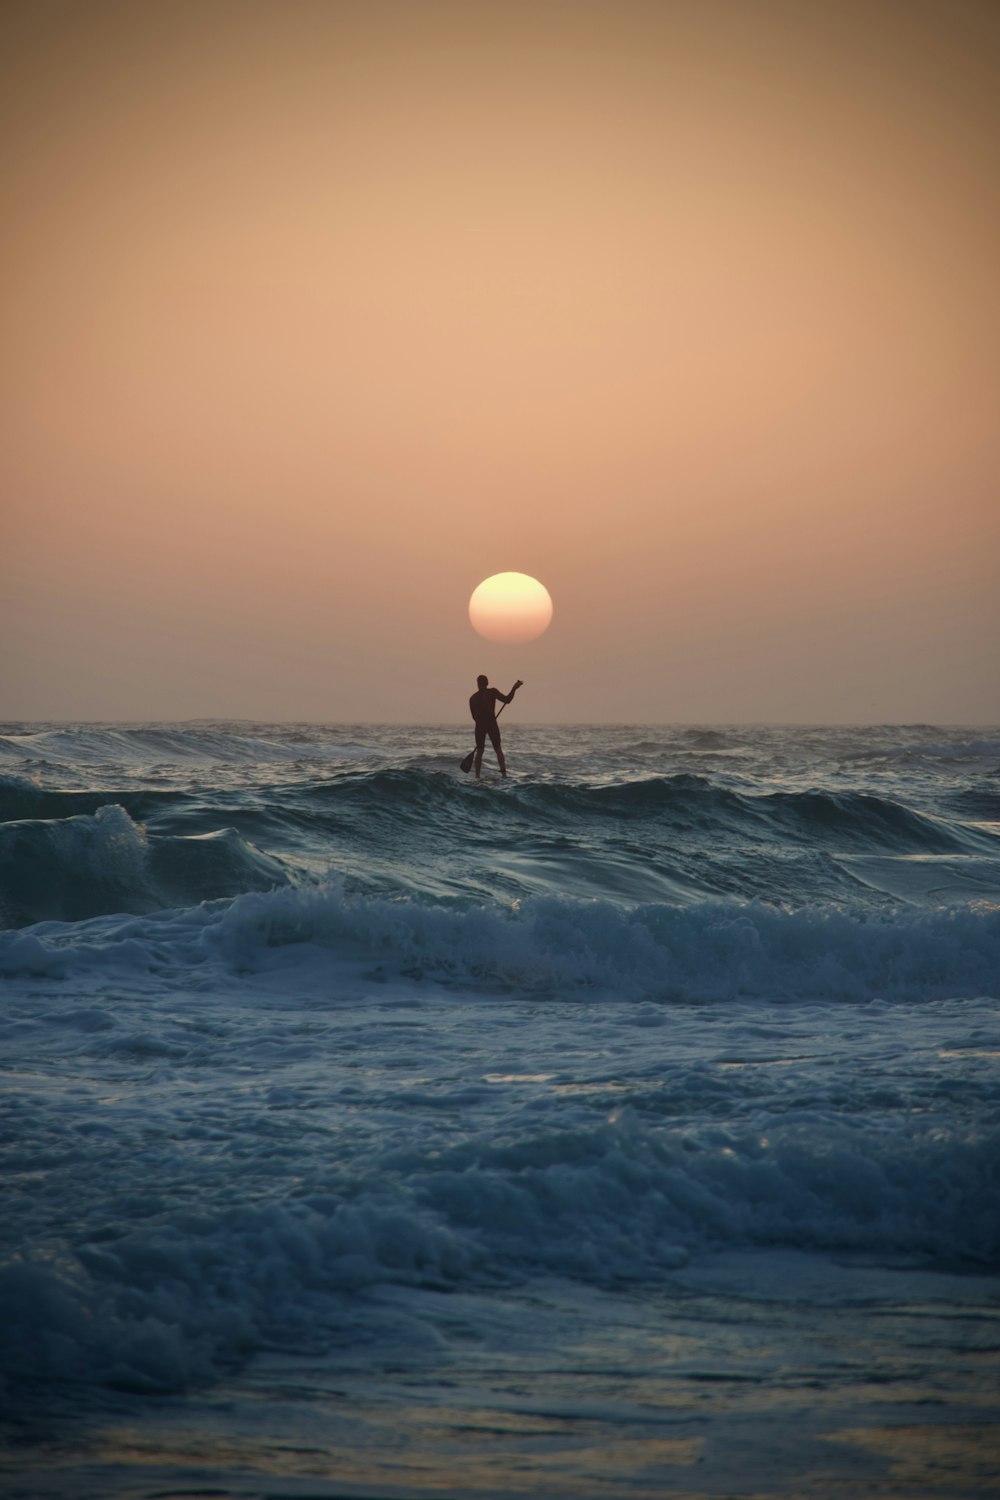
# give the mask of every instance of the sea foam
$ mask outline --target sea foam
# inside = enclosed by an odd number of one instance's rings
[[[835,908],[787,909],[758,902],[709,901],[693,907],[652,904],[628,908],[608,901],[542,897],[504,903],[451,905],[350,894],[337,882],[268,891],[148,919],[119,917],[74,924],[47,923],[19,934],[0,934],[0,972],[68,974],[104,959],[115,965],[123,947],[133,954],[169,951],[173,964],[251,969],[274,950],[308,946],[446,984],[516,990],[537,996],[599,990],[614,998],[696,1001],[746,998],[851,1000],[944,998],[996,994],[1000,965],[1000,910],[990,904],[916,912],[906,908],[860,916]]]
[[[319,1349],[355,1336],[359,1293],[384,1285],[430,1289],[486,1287],[548,1271],[603,1287],[661,1284],[697,1250],[759,1246],[857,1252],[925,1264],[992,1264],[1000,1254],[1000,1208],[993,1190],[1000,1138],[927,1127],[888,1131],[818,1117],[772,1123],[766,1139],[754,1130],[648,1127],[626,1108],[602,1123],[567,1129],[523,1128],[516,1139],[492,1141],[478,1137],[442,1152],[398,1145],[369,1161],[366,1175],[309,1185],[318,1164],[303,1158],[297,1196],[227,1205],[211,1201],[219,1184],[207,1177],[199,1183],[200,1201],[148,1213],[144,1222],[80,1242],[74,1255],[27,1254],[0,1268],[0,1364],[12,1381],[69,1380],[141,1391],[172,1391],[213,1377],[261,1347]]]

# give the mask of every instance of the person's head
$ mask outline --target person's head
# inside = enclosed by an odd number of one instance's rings
[[[480,690],[485,689],[488,685],[488,676],[480,674],[477,678],[477,685]]]

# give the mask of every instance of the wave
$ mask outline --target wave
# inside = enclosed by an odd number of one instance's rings
[[[967,819],[1000,825],[1000,788],[993,786],[970,786],[948,794],[947,800],[951,808]],[[1000,827],[992,831],[1000,832]]]
[[[691,861],[682,859],[685,853],[698,855],[704,872],[722,847],[734,853],[755,847],[844,854],[1000,856],[1000,833],[980,823],[918,812],[893,799],[862,792],[837,793],[821,790],[748,794],[718,786],[703,776],[683,773],[601,783],[557,779],[513,781],[485,786],[440,773],[389,769],[366,773],[348,773],[276,793],[287,817],[307,818],[312,826],[340,833],[347,817],[355,830],[392,828],[394,840],[409,832],[439,848],[442,837],[453,839],[456,850],[489,836],[501,852],[530,836],[569,838],[594,850],[594,867],[608,869],[607,839],[629,825],[650,838],[666,860],[665,874],[695,894],[710,895],[713,883],[692,882]]]
[[[372,1309],[361,1293],[380,1285],[441,1291],[506,1285],[542,1270],[599,1287],[661,1285],[697,1250],[741,1245],[863,1252],[927,1264],[995,1264],[1000,1251],[1000,1214],[993,1188],[1000,1136],[916,1125],[893,1130],[818,1117],[771,1123],[767,1130],[649,1126],[627,1109],[602,1122],[556,1131],[536,1128],[510,1140],[473,1139],[442,1151],[398,1148],[380,1153],[352,1175],[312,1165],[290,1198],[219,1204],[201,1193],[197,1207],[148,1194],[137,1226],[82,1241],[60,1258],[31,1254],[0,1267],[0,1347],[12,1397],[31,1382],[61,1380],[143,1392],[168,1392],[211,1379],[265,1347],[319,1352],[357,1337]]]
[[[692,746],[699,749],[714,750],[728,749],[732,743],[732,735],[719,730],[691,728],[685,731],[684,736]]]
[[[213,727],[162,727],[85,726],[36,730],[21,734],[0,736],[0,754],[28,762],[46,762],[66,765],[155,767],[161,763],[205,762],[263,764],[316,759],[351,760],[371,753],[368,745],[319,730],[273,735],[235,732]]]
[[[309,871],[350,870],[358,890],[406,892],[438,898],[461,893],[596,896],[623,902],[693,902],[722,897],[757,897],[794,903],[963,900],[1000,894],[1000,830],[985,823],[930,815],[872,794],[819,791],[746,794],[718,786],[702,776],[682,774],[601,783],[556,779],[481,785],[437,772],[409,768],[347,773],[239,788],[53,791],[23,777],[0,776],[0,925],[124,912],[143,912],[283,885]]]
[[[349,810],[400,821],[443,812],[480,827],[484,822],[509,826],[512,815],[529,824],[579,818],[655,821],[702,832],[716,829],[751,837],[780,835],[835,846],[922,853],[997,852],[1000,842],[992,830],[915,811],[896,801],[865,792],[835,793],[822,790],[747,794],[721,787],[703,776],[685,773],[602,783],[558,779],[516,780],[499,784],[457,780],[454,775],[413,769],[387,769],[344,774],[273,791],[289,810],[306,808],[314,815]]]
[[[539,997],[597,991],[615,999],[692,1002],[741,999],[915,1000],[996,995],[1000,968],[1000,907],[985,904],[924,911],[897,909],[864,916],[822,906],[791,910],[758,902],[711,901],[689,906],[648,904],[628,908],[606,901],[537,896],[506,905],[453,901],[449,904],[348,893],[342,883],[284,887],[155,917],[110,917],[72,924],[49,923],[20,933],[0,934],[0,973],[64,977],[103,965],[149,972],[167,955],[173,965],[246,972],[274,962],[273,950],[306,946],[389,974],[469,989]]]
[[[66,790],[47,788],[31,778],[15,775],[0,775],[0,823],[29,820],[53,820],[97,812],[103,806],[122,805],[135,821],[146,821],[179,806],[190,803],[190,798],[184,793],[160,789]]]
[[[785,832],[842,846],[916,853],[956,853],[986,850],[997,852],[1000,842],[981,828],[914,811],[899,802],[868,793],[832,793],[820,790],[796,793],[777,792],[754,799],[742,798],[744,803],[758,801],[766,804],[766,815]]]
[[[1000,739],[981,736],[956,737],[940,741],[924,740],[909,743],[883,744],[876,743],[841,753],[844,761],[893,764],[903,766],[917,766],[923,763],[943,765],[968,766],[981,760],[996,766],[1000,761]],[[933,732],[933,726],[915,726],[926,732]]]
[[[76,921],[114,912],[145,913],[282,885],[292,877],[283,862],[260,851],[230,828],[191,837],[154,838],[119,805],[99,806],[93,814],[50,820],[26,820],[0,824],[0,927],[18,927],[48,920]]]
[[[939,853],[997,850],[998,835],[975,820],[964,822],[914,811],[897,801],[865,792],[836,793],[822,790],[746,794],[718,786],[704,776],[686,773],[601,783],[556,779],[478,784],[441,771],[407,768],[333,774],[325,778],[261,786],[251,794],[201,789],[197,800],[189,793],[173,790],[52,790],[22,776],[0,776],[0,821],[91,813],[114,802],[126,807],[132,817],[146,821],[182,808],[208,824],[221,813],[266,811],[272,820],[304,814],[313,819],[345,811],[399,820],[444,812],[473,824],[509,822],[512,813],[528,821],[580,818],[660,820],[695,829],[718,828],[751,836],[762,832],[874,850]],[[960,806],[980,816],[1000,810],[995,793],[965,792]]]

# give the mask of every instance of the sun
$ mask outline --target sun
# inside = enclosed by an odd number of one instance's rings
[[[522,644],[538,637],[549,627],[553,614],[553,604],[547,589],[535,578],[519,572],[502,572],[485,579],[474,591],[469,602],[469,618],[474,629],[486,639],[503,644]]]

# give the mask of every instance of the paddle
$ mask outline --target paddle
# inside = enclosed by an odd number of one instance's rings
[[[463,773],[468,774],[472,767],[476,753],[475,749],[460,761],[460,767]],[[502,704],[495,717],[498,719],[507,705]]]

